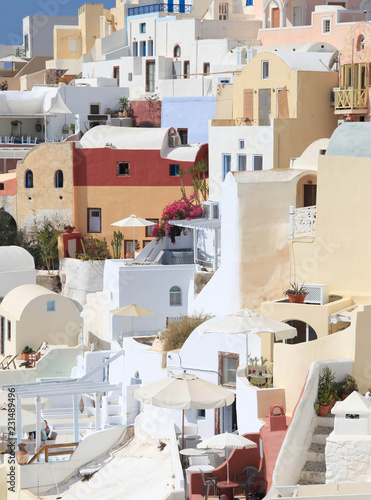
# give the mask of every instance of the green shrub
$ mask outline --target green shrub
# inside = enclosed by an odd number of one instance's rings
[[[182,315],[180,320],[172,321],[170,322],[164,335],[167,342],[167,346],[168,350],[178,349],[182,347],[182,346],[189,336],[199,325],[213,317],[211,314],[196,313],[191,316]]]

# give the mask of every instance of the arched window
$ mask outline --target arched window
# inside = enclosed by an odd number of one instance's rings
[[[27,170],[25,176],[25,187],[28,188],[33,188],[33,172],[31,170]]]
[[[61,170],[57,170],[55,176],[55,187],[58,188],[63,188],[63,171]]]
[[[365,47],[365,38],[362,34],[358,36],[357,43],[357,51],[363,51]]]
[[[181,289],[177,286],[172,286],[170,290],[170,305],[174,305],[175,306],[181,305]]]
[[[175,45],[174,50],[174,58],[177,58],[181,56],[181,50],[179,45]]]

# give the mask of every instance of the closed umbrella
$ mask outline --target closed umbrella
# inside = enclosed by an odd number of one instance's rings
[[[135,227],[144,227],[148,226],[155,225],[155,223],[142,218],[137,216],[133,214],[129,217],[121,220],[111,224],[111,225],[115,226],[124,227],[132,227],[133,229],[133,251],[134,261],[135,259]]]
[[[254,448],[258,447],[256,443],[244,437],[239,435],[226,432],[226,433],[221,434],[213,436],[203,441],[197,445],[198,448],[209,449],[233,449]],[[227,456],[227,482],[229,485],[229,456]]]
[[[155,314],[154,312],[148,309],[146,309],[136,305],[136,304],[132,303],[130,305],[118,308],[115,309],[110,311],[112,314],[127,317],[135,317],[154,316]],[[133,318],[132,320],[132,331],[133,329]]]
[[[200,378],[195,375],[184,372],[177,375],[153,381],[139,388],[134,391],[134,397],[140,401],[158,407],[174,409],[182,409],[182,445],[184,448],[184,409],[205,409],[218,408],[231,405],[234,400],[234,393],[227,389],[215,384]]]

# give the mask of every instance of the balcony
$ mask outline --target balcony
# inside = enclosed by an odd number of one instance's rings
[[[335,112],[341,112],[344,110],[348,111],[359,110],[364,110],[368,108],[368,89],[356,89],[350,88],[344,89],[336,88],[334,89],[335,99]]]
[[[170,5],[166,3],[158,3],[154,4],[146,5],[136,7],[128,8],[128,16],[140,15],[158,12],[179,13],[184,13],[188,14],[192,13],[192,5],[188,4],[185,5],[177,4]]]
[[[302,237],[307,237],[311,238],[315,236],[316,224],[316,206],[311,206],[300,208],[295,208],[292,206],[290,206],[289,233],[289,239],[294,239]]]

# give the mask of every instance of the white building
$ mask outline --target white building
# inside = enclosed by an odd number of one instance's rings
[[[29,284],[36,284],[36,273],[34,260],[30,253],[18,246],[0,246],[0,302],[5,296],[5,295],[13,289],[19,286]]]

